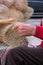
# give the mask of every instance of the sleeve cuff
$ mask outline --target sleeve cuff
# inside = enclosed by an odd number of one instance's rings
[[[41,26],[36,26],[35,38],[36,37],[43,39],[43,27]]]

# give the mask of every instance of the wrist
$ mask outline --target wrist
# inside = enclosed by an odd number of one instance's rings
[[[32,26],[31,31],[32,29],[31,35],[34,36],[36,31],[36,26]]]

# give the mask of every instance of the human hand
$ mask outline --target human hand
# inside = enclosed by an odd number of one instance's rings
[[[18,32],[19,36],[22,36],[20,37],[25,36],[31,36],[35,35],[35,33],[36,27],[29,24],[19,23],[17,24],[16,24],[11,28],[14,30],[17,32]]]

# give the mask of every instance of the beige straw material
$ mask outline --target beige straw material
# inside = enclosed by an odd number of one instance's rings
[[[9,13],[9,9],[6,5],[2,4],[0,4],[0,20],[7,19],[9,18],[10,14]]]
[[[21,22],[22,21],[24,20],[24,16],[22,12],[18,10],[14,9],[16,8],[11,8],[10,11],[10,17],[12,18],[16,18],[16,20]]]
[[[30,18],[30,16],[31,18],[34,12],[34,9],[33,8],[28,6],[23,12],[24,16],[24,17],[26,20]]]
[[[21,11],[23,11],[28,5],[28,1],[26,0],[15,0],[15,4],[14,2],[15,8],[16,8]]]
[[[3,38],[6,26],[8,26],[8,24],[3,24],[5,25],[0,25],[0,42],[3,42]]]
[[[4,4],[9,7],[13,5],[14,1],[15,0],[3,0],[3,4]]]
[[[12,25],[13,24],[9,25],[3,28],[5,29],[2,30],[3,34],[3,41],[4,43],[13,47],[17,47],[23,45],[28,45],[27,39],[24,37],[20,37],[16,31],[12,30]],[[17,24],[18,24],[18,23],[17,22]]]
[[[10,19],[0,20],[0,42],[3,42],[3,37],[7,26],[12,24],[17,21],[15,20],[17,19],[11,18]]]
[[[10,18],[8,19],[0,20],[0,27],[2,25],[11,24],[15,22],[16,22],[18,21],[14,18]]]

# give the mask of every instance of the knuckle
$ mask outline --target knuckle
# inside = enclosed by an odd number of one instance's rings
[[[22,33],[22,31],[20,30],[18,30],[18,33]]]
[[[22,25],[21,26],[20,24],[19,29],[22,29]]]
[[[22,37],[22,34],[19,34],[20,37]]]

